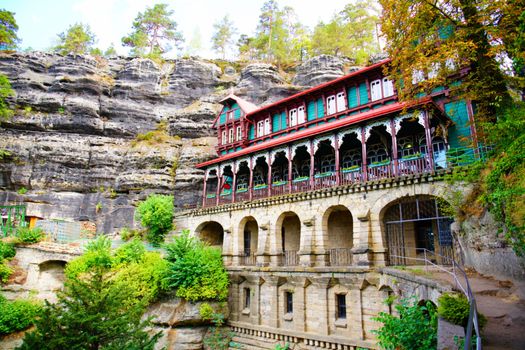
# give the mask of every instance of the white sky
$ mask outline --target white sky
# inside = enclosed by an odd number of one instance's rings
[[[64,31],[71,25],[77,22],[88,23],[98,40],[96,46],[104,50],[113,42],[119,54],[127,53],[127,48],[122,48],[120,39],[131,31],[132,22],[136,15],[156,3],[166,3],[174,13],[173,17],[188,43],[196,32],[200,33],[202,41],[203,51],[199,54],[204,57],[213,57],[210,40],[213,33],[213,24],[227,13],[234,22],[239,34],[253,35],[264,0],[136,0],[0,0],[0,7],[15,13],[15,18],[19,26],[19,36],[22,40],[21,48],[31,47],[37,51],[54,46],[57,34]],[[300,21],[312,29],[320,20],[328,21],[334,13],[339,11],[352,0],[330,0],[326,1],[302,0],[278,0],[280,7],[289,6],[294,8]]]

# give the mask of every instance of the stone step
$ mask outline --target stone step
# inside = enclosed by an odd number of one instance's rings
[[[246,335],[240,336],[233,336],[232,341],[237,343],[241,345],[241,349],[246,350],[257,350],[266,349],[270,350],[275,348],[275,341],[270,340],[266,341]]]

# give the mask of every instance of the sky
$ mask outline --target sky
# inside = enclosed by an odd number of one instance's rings
[[[257,25],[260,9],[265,1],[260,0],[123,0],[0,0],[0,9],[4,9],[15,13],[15,19],[19,27],[18,35],[22,40],[20,47],[24,49],[29,47],[35,50],[46,50],[56,45],[57,34],[66,31],[69,26],[79,22],[88,24],[98,40],[95,46],[104,50],[113,43],[119,54],[127,54],[128,48],[121,47],[121,38],[131,32],[131,25],[138,13],[157,3],[166,3],[174,13],[172,18],[176,21],[187,43],[196,36],[200,36],[203,49],[196,54],[209,58],[217,56],[212,52],[210,40],[213,34],[213,24],[226,15],[230,16],[238,30],[239,34],[253,35]],[[330,0],[326,1],[306,0],[278,0],[280,7],[289,6],[294,8],[300,21],[312,29],[320,20],[327,21],[352,0]]]

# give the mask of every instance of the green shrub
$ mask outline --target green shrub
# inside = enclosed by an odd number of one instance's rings
[[[124,264],[140,262],[143,258],[146,252],[145,247],[139,239],[135,239],[119,247],[115,252],[113,258],[113,265],[120,265]]]
[[[0,282],[2,283],[6,283],[13,272],[13,269],[8,265],[7,264],[7,260],[0,260]]]
[[[16,235],[21,243],[29,244],[36,243],[40,241],[44,238],[44,234],[42,229],[37,227],[38,228],[34,228],[24,227],[17,227],[17,231]]]
[[[456,325],[460,325],[466,328],[468,321],[469,314],[470,308],[469,302],[467,298],[464,294],[457,294],[445,293],[439,297],[438,302],[438,315],[444,319]],[[478,323],[481,329],[486,323],[486,319],[484,315],[478,313]]]
[[[113,262],[111,250],[111,240],[105,236],[100,236],[95,240],[91,241],[87,244],[83,255],[71,261],[66,265],[65,272],[66,277],[70,279],[76,278],[81,274],[87,272],[96,267],[110,268],[112,266]]]
[[[427,301],[425,305],[418,305],[415,298],[402,299],[395,307],[399,314],[399,318],[387,313],[381,312],[378,317],[372,318],[377,321],[383,323],[382,327],[373,332],[378,335],[379,345],[382,349],[410,350],[414,349],[423,350],[434,350],[437,346],[437,313],[435,307],[431,302]]]
[[[139,204],[137,210],[137,217],[143,226],[147,228],[147,233],[146,237],[148,241],[155,245],[159,245],[164,241],[164,237],[173,227],[173,213],[174,207],[173,200],[173,196],[165,195],[158,195],[152,194],[144,201]]]
[[[16,251],[13,245],[2,241],[0,241],[0,261],[2,261],[4,259],[10,259],[14,257],[16,253]]]
[[[204,245],[200,240],[190,237],[187,229],[171,243],[166,245],[167,255],[166,259],[169,261],[169,269],[167,281],[167,285],[171,288],[177,288],[176,295],[191,301],[208,300],[226,300],[228,293],[228,287],[229,281],[228,276],[223,264],[220,250]]]
[[[22,187],[16,192],[21,195],[26,194],[28,190],[24,187]]]
[[[204,339],[204,343],[209,349],[220,350],[226,350],[232,348],[240,348],[239,344],[231,341],[234,335],[234,333],[222,327],[225,322],[225,318],[224,314],[213,309],[209,304],[203,303],[199,310],[200,315],[204,320],[208,320],[212,322],[213,326],[210,331]]]
[[[41,305],[35,301],[23,300],[7,301],[4,297],[0,296],[0,335],[4,335],[25,329],[33,325],[41,310]]]
[[[142,239],[143,237],[143,232],[139,231],[141,230],[131,229],[127,227],[123,227],[120,232],[120,236],[123,241],[128,241],[131,239],[138,238]]]

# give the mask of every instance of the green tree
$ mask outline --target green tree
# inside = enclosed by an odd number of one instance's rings
[[[203,49],[202,44],[202,38],[199,27],[195,27],[190,40],[188,41],[185,54],[192,56],[197,56],[202,50]]]
[[[241,60],[253,60],[256,58],[257,54],[256,52],[254,43],[255,39],[245,34],[241,34],[238,39],[236,45],[238,49],[238,53],[240,61]]]
[[[67,31],[58,34],[59,40],[59,44],[53,49],[60,53],[65,55],[70,53],[75,54],[84,54],[89,53],[92,47],[95,42],[95,35],[91,31],[89,25],[80,23],[75,24],[70,26]]]
[[[523,42],[524,34],[519,32],[519,28],[523,28],[525,19],[523,6],[512,0],[447,0],[438,2],[424,1],[412,1],[380,0],[383,10],[381,21],[382,30],[387,40],[387,50],[392,60],[388,72],[395,80],[401,100],[411,100],[420,93],[427,93],[439,86],[451,86],[458,77],[453,73],[462,73],[462,69],[468,67],[469,71],[468,75],[462,76],[460,85],[456,84],[454,90],[455,94],[473,101],[476,105],[476,119],[481,120],[495,120],[496,108],[510,99],[507,84],[515,79],[502,70],[501,60],[505,57],[509,57],[516,63],[524,57]],[[523,72],[515,71],[515,76],[522,82]]]
[[[96,265],[87,273],[80,278],[68,279],[65,283],[65,291],[58,293],[58,302],[54,304],[46,303],[40,318],[36,323],[36,330],[26,333],[23,344],[17,349],[28,350],[37,349],[48,350],[71,349],[127,349],[131,350],[146,349],[153,349],[156,342],[160,336],[160,332],[151,338],[145,330],[149,325],[148,321],[140,321],[146,305],[142,303],[130,303],[126,302],[133,294],[133,289],[124,283],[118,283],[111,279],[108,268],[104,266]]]
[[[111,43],[111,44],[106,50],[103,54],[105,58],[106,57],[117,56],[118,54],[115,48],[113,43]]]
[[[147,240],[156,245],[163,242],[165,234],[169,232],[173,227],[173,213],[174,207],[173,200],[173,196],[152,194],[144,201],[139,204],[137,208],[137,215],[142,225],[148,229]]]
[[[177,23],[170,18],[173,14],[173,10],[168,10],[168,4],[156,4],[151,8],[147,7],[144,13],[139,13],[135,19],[132,26],[132,31],[129,35],[122,38],[123,45],[128,46],[132,48],[132,54],[139,56],[144,56],[159,57],[164,53],[171,49],[171,44],[178,45],[183,42],[182,34],[177,31]]]
[[[6,99],[15,95],[8,78],[4,75],[0,74],[0,122],[7,120],[13,115],[13,111],[10,109]]]
[[[20,40],[17,35],[17,32],[19,28],[14,17],[15,13],[2,9],[0,12],[0,50],[16,49],[16,48],[20,42]]]
[[[234,24],[227,15],[220,20],[214,24],[214,28],[215,32],[212,37],[212,49],[219,53],[224,60],[226,57],[226,53],[233,43],[233,36],[236,34],[237,30],[234,26]]]
[[[376,26],[378,22],[378,11],[368,2],[362,0],[346,5],[344,9],[333,17],[331,21],[326,24],[322,22],[317,25],[312,36],[312,41],[311,50],[314,55],[325,54],[329,54],[339,56],[348,56],[356,59],[357,63],[362,64],[366,62],[371,54],[377,53],[379,49],[376,37]]]

